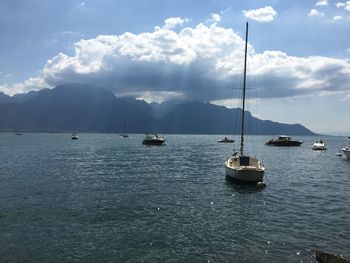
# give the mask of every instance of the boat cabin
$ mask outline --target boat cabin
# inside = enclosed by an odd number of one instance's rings
[[[279,136],[278,136],[277,140],[280,141],[291,141],[291,137],[283,135]]]

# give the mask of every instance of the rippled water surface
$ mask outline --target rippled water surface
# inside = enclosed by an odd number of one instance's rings
[[[346,143],[346,137],[324,137],[329,148],[326,152],[311,151],[312,143],[319,138],[312,137],[298,138],[305,140],[303,146],[285,148],[265,146],[263,142],[269,138],[260,135],[250,139],[256,143],[247,143],[247,150],[262,158],[266,168],[265,180],[267,187],[261,191],[252,186],[239,185],[225,180],[223,161],[232,153],[232,144],[220,144],[215,142],[223,136],[191,135],[165,135],[168,145],[159,147],[142,146],[143,135],[132,135],[128,138],[122,138],[115,134],[80,134],[78,141],[70,140],[70,134],[51,134],[25,133],[21,136],[10,133],[0,133],[0,259],[5,262],[262,262],[314,262],[314,250],[320,250],[339,253],[350,259],[350,161],[335,155],[341,145]]]

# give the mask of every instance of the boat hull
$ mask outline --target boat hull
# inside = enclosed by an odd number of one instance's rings
[[[276,146],[299,146],[304,142],[302,141],[269,141],[265,143],[267,144],[265,145]]]
[[[234,163],[236,162],[234,161],[238,159],[238,157],[231,157],[230,159],[225,162],[226,178],[229,179],[250,183],[255,182],[263,182],[264,174],[265,170],[263,166],[258,160],[254,158],[250,158],[250,160],[253,164],[252,165],[242,166],[239,164]]]
[[[227,139],[229,140],[219,140],[218,143],[234,143],[234,140],[233,140]]]
[[[345,157],[348,159],[350,159],[350,149],[343,148],[342,151],[343,152]]]
[[[146,145],[165,145],[165,140],[153,139],[149,139],[151,140],[143,140],[143,144]]]
[[[313,145],[312,149],[315,150],[319,151],[326,150],[327,149],[325,145]]]

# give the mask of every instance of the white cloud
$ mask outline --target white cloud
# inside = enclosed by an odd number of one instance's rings
[[[311,16],[316,16],[320,17],[324,16],[324,13],[319,11],[315,9],[311,9],[309,13],[308,12],[308,16],[313,17]]]
[[[241,79],[244,54],[244,40],[231,29],[221,27],[214,23],[210,26],[202,24],[192,27],[186,27],[177,32],[167,28],[158,27],[155,31],[136,34],[127,32],[120,35],[101,35],[91,39],[81,40],[75,43],[75,53],[71,56],[61,53],[48,60],[41,72],[40,76],[12,86],[0,85],[0,91],[11,94],[55,86],[66,83],[86,83],[111,89],[118,95],[123,96],[127,95],[152,101],[160,101],[171,98],[183,98],[207,101],[218,101],[232,97],[232,86],[234,81]],[[265,98],[305,96],[320,94],[350,91],[350,62],[345,60],[318,56],[312,57],[294,57],[279,51],[266,51],[258,54],[252,46],[248,45],[248,56],[249,74],[253,72],[260,90],[259,95]]]
[[[180,17],[172,17],[170,18],[169,18],[164,21],[164,25],[163,28],[166,29],[172,29],[179,25],[180,26],[181,26],[185,23],[188,22],[188,19],[183,19]]]
[[[212,13],[210,18],[207,20],[207,24],[211,24],[220,22],[221,20],[221,16],[219,14],[213,13]]]
[[[338,8],[343,8],[347,11],[350,11],[350,1],[346,1],[348,2],[338,2],[334,5]]]
[[[333,20],[342,20],[343,18],[343,16],[335,16],[334,15]]]
[[[317,6],[327,6],[328,4],[328,0],[321,0],[317,2],[316,5]]]
[[[253,10],[252,9],[247,11],[245,9],[243,12],[244,16],[249,19],[264,23],[265,22],[270,22],[274,20],[274,18],[277,14],[277,12],[270,6],[266,6],[266,7]]]
[[[345,3],[339,2],[334,5],[338,8],[345,7]]]
[[[31,90],[39,90],[44,88],[48,88],[50,87],[42,77],[38,77],[36,78],[30,78],[22,83],[18,83],[13,85],[0,85],[0,91],[12,96],[13,95],[20,93],[25,93]]]

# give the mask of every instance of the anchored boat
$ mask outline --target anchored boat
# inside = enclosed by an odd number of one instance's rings
[[[247,60],[248,27],[248,21],[246,24],[245,53],[244,64],[243,94],[242,100],[241,123],[241,129],[240,148],[239,152],[234,153],[225,163],[226,178],[232,179],[244,182],[263,182],[265,168],[261,162],[256,158],[248,155],[244,153],[244,125],[245,115],[244,117],[245,109],[245,104],[246,82]]]
[[[304,142],[302,141],[296,140],[292,140],[290,136],[281,135],[276,138],[274,138],[270,140],[265,143],[266,145],[277,146],[299,146]]]

